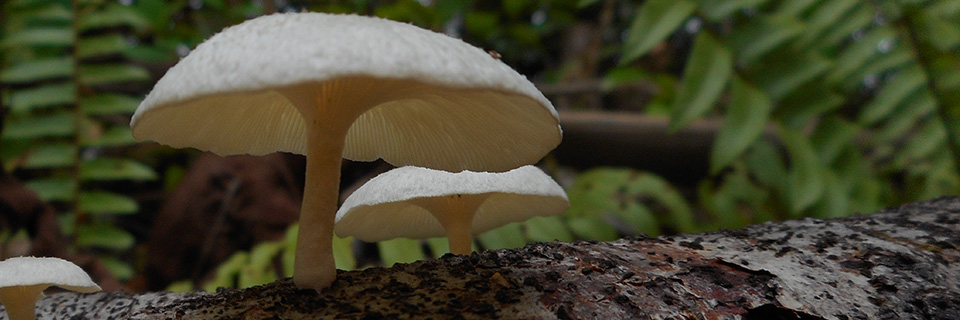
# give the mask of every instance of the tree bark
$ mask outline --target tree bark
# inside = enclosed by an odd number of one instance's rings
[[[611,242],[537,243],[518,249],[491,250],[466,256],[447,255],[439,259],[341,273],[333,286],[319,294],[311,290],[297,290],[289,279],[247,289],[226,289],[213,293],[155,293],[136,295],[118,293],[54,294],[41,301],[42,319],[56,313],[58,319],[76,316],[101,319],[311,319],[327,317],[369,319],[396,318],[661,319],[960,319],[960,198],[953,197],[911,204],[869,215],[827,220],[810,219],[755,225],[742,230],[664,237],[623,239]]]

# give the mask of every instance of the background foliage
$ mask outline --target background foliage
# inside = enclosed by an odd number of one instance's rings
[[[17,0],[4,3],[0,73],[7,116],[0,151],[4,164],[45,200],[55,202],[78,250],[98,250],[121,278],[133,276],[136,242],[118,217],[138,213],[137,203],[122,191],[156,185],[158,163],[150,155],[183,151],[144,151],[132,146],[126,124],[130,113],[158,75],[207,36],[227,26],[270,11],[352,12],[414,23],[499,52],[505,61],[541,85],[589,82],[599,84],[551,98],[561,111],[594,110],[640,114],[646,117],[667,119],[672,133],[699,121],[722,120],[709,157],[709,174],[693,184],[673,182],[643,168],[599,167],[575,173],[550,157],[544,163],[567,188],[572,207],[564,215],[509,225],[478,236],[478,248],[517,247],[531,241],[608,240],[631,235],[697,232],[797,217],[838,217],[960,191],[960,1],[944,0],[721,0],[705,0],[375,1],[216,1],[108,0],[42,1]],[[284,240],[263,243],[224,262],[207,287],[262,284],[291,273],[292,232]],[[377,252],[383,266],[446,253],[446,239],[415,240],[398,239],[379,243]],[[338,268],[356,269],[355,248],[349,239],[337,239]],[[171,186],[183,170],[164,170],[163,179]],[[638,83],[653,90],[636,90]]]

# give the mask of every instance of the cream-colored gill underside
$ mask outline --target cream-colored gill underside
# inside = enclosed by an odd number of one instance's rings
[[[341,237],[351,236],[364,241],[371,242],[387,240],[401,237],[419,239],[445,236],[445,231],[441,223],[427,210],[411,201],[397,201],[399,202],[384,203],[371,206],[365,205],[354,207],[350,213],[338,221],[336,227],[336,234]],[[489,193],[489,196],[479,206],[471,222],[471,233],[475,235],[514,222],[521,222],[533,217],[554,215],[564,211],[569,205],[563,197],[519,195],[514,193]]]
[[[414,165],[446,170],[503,171],[535,162],[559,144],[561,135],[556,117],[535,99],[520,95],[496,90],[451,88],[425,84],[418,81],[357,77],[264,90],[238,92],[206,96],[175,104],[155,106],[140,116],[132,127],[134,138],[152,140],[175,147],[192,147],[224,155],[239,154],[263,154],[279,151],[305,154],[307,121],[282,93],[292,87],[313,86],[315,91],[325,94],[313,100],[328,103],[319,109],[344,107],[364,109],[341,113],[362,112],[348,130],[343,157],[354,160],[369,161],[381,158],[397,166]],[[345,90],[329,90],[332,88],[349,88]]]

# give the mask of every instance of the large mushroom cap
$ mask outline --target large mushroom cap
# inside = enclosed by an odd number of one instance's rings
[[[336,234],[340,236],[352,236],[368,242],[380,241],[399,237],[422,238],[445,236],[444,228],[431,213],[409,200],[420,198],[438,198],[453,195],[488,195],[474,214],[471,226],[472,234],[478,234],[512,222],[524,221],[532,217],[562,214],[569,205],[566,193],[555,181],[535,166],[526,166],[502,173],[478,172],[466,171],[455,173],[410,166],[398,168],[379,175],[363,185],[347,198],[337,213]]]
[[[131,122],[133,134],[139,140],[148,139],[176,147],[193,147],[221,154],[263,154],[280,151],[304,154],[306,149],[306,124],[299,112],[282,93],[289,88],[306,85],[318,87],[321,92],[345,91],[368,100],[372,106],[355,121],[348,131],[343,156],[353,160],[371,161],[379,158],[396,165],[417,165],[449,170],[503,171],[536,161],[559,144],[561,136],[557,114],[549,101],[524,77],[487,53],[460,40],[410,25],[378,18],[317,13],[293,13],[260,17],[226,29],[203,43],[165,74],[138,108]]]
[[[48,257],[13,257],[0,262],[0,288],[20,286],[41,286],[45,288],[51,286],[57,286],[68,290],[80,292],[92,292],[99,291],[100,287],[92,281],[88,274],[72,262],[58,258]]]

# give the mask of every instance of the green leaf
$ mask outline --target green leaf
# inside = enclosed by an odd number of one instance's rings
[[[808,139],[799,133],[781,126],[779,132],[790,156],[791,166],[787,179],[786,197],[792,213],[797,214],[816,203],[823,193],[824,188],[819,160]]]
[[[582,216],[578,217],[572,217],[568,218],[568,225],[573,233],[580,239],[604,241],[610,241],[618,239],[619,235],[616,229],[611,226],[600,217],[598,216]]]
[[[109,28],[126,26],[131,28],[137,32],[143,32],[149,30],[151,26],[149,21],[142,17],[137,11],[132,8],[115,4],[109,4],[106,8],[83,15],[78,19],[76,26],[81,33],[97,29]]]
[[[73,83],[68,82],[62,83],[48,84],[12,92],[10,99],[11,102],[10,107],[11,111],[17,113],[23,113],[44,107],[71,104],[76,103],[76,88]]]
[[[619,87],[633,83],[636,83],[648,77],[646,72],[639,68],[630,66],[620,67],[608,70],[601,80],[601,90],[608,92]]]
[[[73,59],[70,57],[63,57],[61,58],[52,58],[21,63],[4,69],[0,74],[0,82],[13,83],[22,83],[33,82],[55,78],[65,78],[73,75],[75,66]]]
[[[827,164],[833,163],[844,148],[850,146],[854,137],[860,132],[860,128],[850,123],[838,116],[828,116],[820,121],[814,134],[811,138],[812,145],[817,152],[818,156],[822,163]]]
[[[883,87],[870,103],[863,107],[858,120],[859,124],[870,125],[884,118],[892,112],[896,106],[900,104],[916,91],[925,86],[927,80],[925,75],[919,66],[913,66],[901,71],[891,79],[885,83]]]
[[[218,266],[215,273],[215,276],[206,283],[205,283],[203,287],[205,291],[212,292],[221,287],[232,288],[236,286],[237,279],[244,265],[248,264],[249,258],[249,253],[240,251],[234,254],[229,258]]]
[[[41,2],[46,6],[33,10],[28,10],[22,11],[16,16],[20,16],[24,22],[39,25],[50,25],[59,23],[66,24],[73,20],[73,15],[70,10],[66,8],[70,4],[53,3],[43,0],[39,0],[36,2]],[[13,18],[11,15],[6,18]]]
[[[178,58],[175,52],[171,49],[155,46],[150,46],[143,44],[136,45],[138,46],[129,47],[121,53],[122,55],[128,59],[139,62],[152,63],[175,62]]]
[[[156,172],[150,167],[136,161],[127,159],[99,158],[82,162],[80,168],[80,178],[85,181],[98,180],[153,180],[157,178]]]
[[[683,233],[687,233],[699,231],[695,223],[692,210],[687,203],[681,194],[671,186],[669,182],[655,175],[649,174],[641,173],[632,181],[626,185],[624,192],[637,198],[649,198],[652,200],[656,200],[656,204],[667,209],[667,212],[662,220],[662,224],[672,228]],[[651,228],[645,224],[647,219],[642,217],[639,223],[635,225],[640,231],[645,232],[650,235],[659,233],[659,228],[655,229]]]
[[[838,188],[842,183],[838,177],[829,170],[822,170],[823,175],[822,179],[826,185],[833,186],[830,191],[825,193],[823,199],[816,204],[812,209],[814,217],[825,219],[828,218],[835,218],[844,217],[853,213],[849,211],[850,200],[849,193],[849,188]]]
[[[622,233],[629,235],[634,235],[643,234],[649,236],[657,236],[661,233],[660,228],[660,224],[653,212],[643,203],[639,201],[634,201],[621,204],[620,210],[614,211],[615,218],[621,220],[615,224]]]
[[[960,57],[956,57],[951,55],[943,54],[941,55],[937,55],[929,65],[930,71],[937,90],[946,91],[956,90],[960,89],[960,73],[954,71],[960,69]]]
[[[701,10],[708,19],[717,22],[727,18],[737,11],[749,8],[755,8],[767,2],[767,0],[697,0]]]
[[[133,138],[133,134],[130,133],[130,128],[125,126],[114,126],[108,128],[102,132],[100,132],[95,136],[91,136],[88,134],[81,137],[80,144],[86,147],[113,147],[130,145],[138,143]]]
[[[80,101],[80,107],[83,112],[88,115],[128,114],[133,114],[140,102],[140,99],[134,98],[129,96],[118,94],[99,94],[94,96],[86,97]]]
[[[900,167],[909,167],[911,163],[924,159],[932,155],[938,150],[943,150],[947,142],[947,133],[942,122],[939,118],[933,118],[922,125],[916,133],[909,138],[905,146],[895,154],[895,166]]]
[[[83,38],[79,41],[75,54],[79,58],[84,59],[94,57],[122,53],[131,47],[120,34],[109,34],[102,36]]]
[[[528,241],[523,237],[524,233],[519,223],[512,223],[483,233],[477,236],[477,239],[484,248],[489,250],[507,248],[518,248],[524,246]]]
[[[822,49],[832,47],[839,45],[843,40],[851,38],[851,35],[858,31],[868,27],[874,20],[876,12],[866,4],[861,3],[854,11],[850,13],[834,25],[827,29],[823,35],[819,39],[815,41],[815,47]]]
[[[881,187],[877,180],[876,175],[872,168],[872,164],[861,155],[862,151],[855,147],[851,146],[844,149],[838,157],[835,166],[835,173],[838,182],[846,182],[850,183],[848,196],[849,198],[847,212],[852,213],[858,212],[863,213],[873,212],[880,209]]]
[[[122,146],[135,144],[136,140],[132,136],[129,127],[123,126],[112,126],[101,132],[99,132],[94,136],[88,133],[81,137],[81,145],[85,146],[106,147]]]
[[[28,29],[6,35],[0,43],[0,47],[8,48],[11,47],[33,47],[37,46],[52,47],[68,47],[73,45],[74,36],[72,30],[64,28],[35,28],[33,29]]]
[[[62,112],[44,116],[10,117],[4,127],[2,139],[27,139],[45,137],[63,137],[72,135],[75,130],[75,118],[74,114],[67,112]]]
[[[778,102],[773,118],[780,119],[786,124],[796,127],[800,127],[807,123],[809,123],[815,119],[840,107],[845,102],[846,97],[836,92],[822,81],[813,81],[802,85],[792,91]]]
[[[250,250],[249,259],[248,263],[243,266],[238,278],[238,287],[248,287],[265,284],[277,280],[276,272],[273,268],[272,263],[284,247],[282,242],[277,241],[275,242],[262,242]]]
[[[567,189],[568,196],[571,204],[566,215],[572,217],[602,215],[606,211],[612,211],[616,209],[616,203],[613,201],[620,187],[626,184],[631,178],[632,173],[628,170],[618,169],[605,169],[601,168],[592,170],[582,173],[577,177],[572,186]]]
[[[188,292],[196,290],[193,285],[193,282],[190,280],[180,280],[182,281],[177,281],[170,284],[163,290],[176,293]]]
[[[77,160],[78,148],[74,145],[62,143],[55,144],[41,144],[37,145],[32,149],[27,152],[26,157],[23,167],[31,169],[48,168],[71,166]]]
[[[79,194],[78,207],[81,212],[96,214],[134,214],[138,212],[139,206],[136,201],[128,197],[113,193],[101,191],[84,191]]]
[[[919,90],[911,95],[905,102],[899,105],[896,109],[886,120],[875,133],[874,138],[879,143],[890,143],[901,138],[907,134],[922,118],[929,117],[936,109],[938,102],[929,90]]]
[[[821,33],[840,21],[848,11],[852,9],[861,2],[854,0],[832,0],[828,1],[822,1],[814,10],[807,21],[805,33],[799,41],[800,45],[805,47],[811,45],[819,38]]]
[[[299,226],[298,223],[293,223],[286,231],[282,240],[284,248],[281,258],[283,269],[283,275],[286,277],[292,277],[294,272],[296,250]],[[337,247],[338,249],[337,241],[341,240],[339,237],[333,236],[334,246],[334,258],[337,264],[336,267],[340,269],[340,260],[337,254]],[[350,260],[353,261],[351,251]]]
[[[630,27],[624,45],[623,54],[621,64],[628,63],[642,56],[675,31],[693,12],[696,5],[688,0],[650,0],[643,2]]]
[[[134,276],[135,272],[132,266],[125,262],[118,259],[114,257],[106,256],[99,256],[97,258],[109,272],[119,279],[122,280],[129,280]]]
[[[133,247],[135,240],[133,236],[124,230],[115,227],[109,224],[103,223],[94,223],[92,224],[81,224],[77,226],[75,244],[80,247],[96,247],[117,250],[127,250]]]
[[[834,83],[847,78],[855,71],[859,69],[866,64],[875,56],[879,56],[883,53],[879,48],[883,46],[891,46],[896,39],[896,35],[893,30],[887,27],[880,27],[872,30],[865,36],[858,41],[854,42],[839,54],[834,65],[827,78],[828,82]]]
[[[817,3],[820,2],[817,0],[783,0],[779,2],[779,7],[776,12],[777,15],[793,17],[798,17],[805,14],[809,10]]]
[[[939,50],[945,52],[954,50],[960,43],[960,25],[951,21],[939,17],[939,13],[925,12],[911,17],[915,22],[918,29],[916,33],[923,40]]]
[[[574,240],[572,233],[564,226],[564,222],[557,215],[552,217],[535,217],[530,219],[523,223],[524,224],[527,238],[533,241],[548,242],[556,240],[566,242],[570,242]]]
[[[846,89],[850,89],[859,87],[867,76],[875,75],[879,75],[893,69],[901,67],[906,64],[913,63],[916,59],[912,51],[903,45],[899,45],[892,51],[886,54],[878,56],[871,60],[861,68],[845,79],[842,86]]]
[[[583,9],[587,7],[591,6],[599,2],[599,0],[579,0],[577,3],[577,8],[579,9]]]
[[[102,65],[83,65],[80,67],[79,78],[80,82],[90,86],[103,84],[123,82],[144,81],[150,80],[150,75],[148,71],[141,67],[132,65],[116,64],[104,64]]]
[[[712,106],[724,88],[733,70],[732,56],[730,52],[707,33],[703,32],[695,38],[691,54],[687,62],[683,78],[674,103],[671,118],[670,131],[675,132],[703,114]]]
[[[792,17],[786,16],[775,16],[771,17],[761,16],[747,23],[740,27],[729,36],[728,41],[732,51],[736,52],[738,64],[749,65],[772,50],[784,44],[789,40],[794,38],[804,30],[804,25]]]
[[[732,82],[732,100],[728,108],[723,125],[718,134],[711,153],[711,173],[716,174],[722,169],[727,166],[737,158],[745,151],[759,138],[770,119],[770,115],[772,108],[772,103],[763,92],[744,82],[735,76]]]
[[[353,237],[342,238],[335,236],[333,238],[333,250],[336,266],[337,269],[344,270],[351,270],[356,269],[357,263],[353,253],[352,245],[353,241]],[[292,276],[292,268],[290,273]]]
[[[828,70],[831,65],[827,60],[815,53],[799,53],[785,47],[784,50],[779,50],[767,56],[756,70],[752,72],[751,82],[763,87],[772,100],[778,100],[804,84],[813,80]]]
[[[52,178],[43,178],[45,179],[40,179],[28,181],[25,183],[26,187],[35,192],[40,199],[46,202],[57,201],[72,201],[77,188],[77,184],[75,180],[70,179]]]
[[[482,39],[490,39],[501,29],[500,25],[501,25],[498,15],[493,13],[480,11],[473,11],[465,14],[464,21],[464,28],[471,33],[475,34]]]
[[[449,240],[445,237],[435,237],[424,240],[430,250],[433,257],[438,258],[450,252],[449,247]]]
[[[379,255],[384,267],[390,267],[397,263],[408,263],[424,259],[425,255],[422,247],[419,241],[406,238],[398,238],[379,242],[378,241]]]

